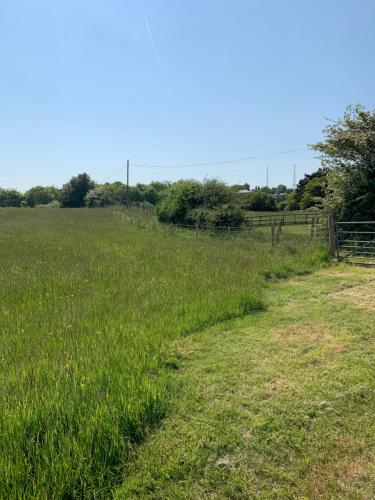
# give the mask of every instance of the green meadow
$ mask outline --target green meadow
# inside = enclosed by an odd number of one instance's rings
[[[282,238],[279,245],[272,247],[265,230],[253,232],[245,238],[218,238],[203,234],[196,240],[194,232],[166,230],[129,217],[125,218],[104,209],[1,209],[0,214],[0,330],[1,339],[0,368],[0,495],[5,498],[106,498],[126,479],[125,471],[138,446],[158,423],[174,409],[170,402],[178,396],[180,388],[174,376],[176,364],[172,343],[177,340],[224,321],[260,313],[267,309],[266,291],[272,279],[304,274],[322,265],[327,259],[326,251],[318,241],[296,232],[293,238]]]

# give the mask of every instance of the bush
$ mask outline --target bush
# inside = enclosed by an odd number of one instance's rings
[[[59,191],[56,187],[51,187],[35,186],[28,190],[25,194],[25,199],[27,206],[32,207],[39,205],[46,205],[53,201],[57,199],[59,195]]]
[[[162,183],[154,182],[149,185],[139,184],[135,186],[129,186],[129,190],[124,183],[116,181],[112,183],[107,183],[100,186],[97,186],[89,191],[86,196],[86,206],[91,207],[102,207],[120,204],[135,203],[147,203],[150,205],[154,206],[162,199],[164,191],[167,187],[167,183]]]
[[[218,227],[225,226],[239,226],[243,224],[245,220],[245,215],[238,205],[234,205],[224,204],[224,205],[211,209],[202,207],[190,210],[187,215],[185,220],[187,224],[192,225],[197,224],[203,226],[214,226]]]
[[[35,208],[60,208],[60,204],[58,200],[54,200],[47,204],[44,204],[36,205]]]
[[[254,211],[276,211],[276,203],[275,199],[272,194],[271,194],[264,189],[256,189],[250,193],[243,196],[241,200],[241,205],[245,210]]]
[[[284,210],[289,211],[294,211],[299,209],[299,204],[297,195],[296,191],[292,191],[294,192],[289,193],[288,198],[287,196],[286,203],[284,209]]]
[[[166,193],[164,198],[157,207],[157,214],[160,221],[165,223],[184,224],[201,224],[199,225],[230,226],[241,225],[244,220],[244,215],[239,205],[237,196],[230,187],[215,179],[211,179],[202,183],[193,180],[187,181],[180,181],[172,185]]]
[[[304,210],[315,207],[322,208],[324,200],[326,188],[326,176],[322,177],[316,177],[308,181],[306,185],[301,199],[300,206],[301,209]]]
[[[167,192],[165,197],[157,207],[157,215],[160,221],[166,223],[183,224],[187,223],[190,219],[188,212],[202,204],[203,200],[202,185],[197,181],[191,180],[189,181],[180,181],[172,185]]]
[[[16,190],[9,189],[0,189],[0,207],[20,207],[22,202],[23,198],[22,194]]]

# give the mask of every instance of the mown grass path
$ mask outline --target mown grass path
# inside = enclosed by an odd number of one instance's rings
[[[270,284],[268,291],[270,306],[267,312],[219,325],[176,342],[176,381],[182,385],[179,399],[161,427],[140,448],[126,474],[123,485],[117,492],[117,498],[370,498],[375,497],[375,343],[375,272],[367,269],[339,266],[287,281]]]

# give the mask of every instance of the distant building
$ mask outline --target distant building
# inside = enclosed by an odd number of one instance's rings
[[[248,194],[250,191],[250,185],[247,183],[245,183],[238,192],[238,194]]]
[[[275,193],[271,195],[277,200],[280,199],[285,199],[288,195],[288,193],[287,192],[284,192],[280,193]]]

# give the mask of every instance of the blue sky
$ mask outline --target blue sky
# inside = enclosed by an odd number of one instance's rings
[[[58,2],[43,0],[0,0],[0,186],[24,189],[37,184],[60,185],[79,172],[86,171],[98,182],[125,178],[125,169],[114,175],[126,162],[168,165],[225,160],[300,148],[321,138],[326,117],[335,119],[341,115],[346,105],[360,103],[369,108],[374,108],[375,70],[374,58],[375,40],[375,2],[371,0],[184,0],[66,0]],[[309,150],[231,164],[185,168],[147,168],[131,166],[131,183],[165,179],[217,177],[231,183],[265,184],[267,165],[271,184],[292,184],[292,170],[295,162],[298,177],[317,168],[320,163]]]

